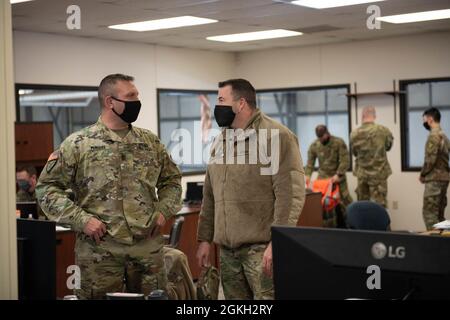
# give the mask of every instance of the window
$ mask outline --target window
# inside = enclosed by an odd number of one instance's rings
[[[279,90],[268,90],[258,91],[257,96],[257,104],[264,113],[288,127],[299,137],[299,142],[304,164],[305,166],[307,162],[307,152],[310,145],[316,138],[315,131],[315,127],[320,124],[326,124],[332,135],[342,138],[348,146],[349,140],[350,116],[350,105],[349,100],[346,95],[349,91],[349,85],[338,85],[333,86],[306,88],[285,89]]]
[[[411,80],[400,81],[400,90],[405,93],[401,97],[401,121],[402,143],[402,171],[419,171],[423,163],[425,146],[428,133],[423,127],[423,122],[422,115],[425,110],[431,107],[435,107],[439,109],[441,113],[441,126],[448,136],[450,132],[450,78]]]
[[[16,102],[17,122],[36,122],[49,121],[53,122],[54,138],[54,147],[59,146],[64,139],[72,133],[96,122],[100,113],[100,108],[97,93],[97,87],[64,86],[48,85],[38,85],[16,84]]]
[[[208,162],[211,144],[215,136],[220,133],[219,129],[215,120],[213,112],[217,97],[217,91],[201,91],[162,89],[158,89],[159,136],[161,140],[165,145],[173,159],[178,165],[183,174],[191,174],[204,173]],[[202,120],[202,107],[205,112]],[[208,125],[210,122],[210,130]]]

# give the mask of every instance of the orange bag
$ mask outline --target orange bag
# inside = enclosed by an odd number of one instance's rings
[[[310,188],[315,192],[322,192],[322,206],[325,212],[329,212],[333,210],[340,202],[340,192],[338,184],[333,184],[330,179],[319,179],[310,182]]]

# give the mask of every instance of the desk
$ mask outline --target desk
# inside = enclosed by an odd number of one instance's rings
[[[70,295],[73,294],[73,291],[67,288],[67,279],[73,274],[67,274],[67,268],[71,265],[75,265],[75,251],[74,253],[75,245],[76,235],[74,231],[57,231],[56,234],[56,298],[62,298],[66,295]]]
[[[170,230],[176,218],[183,216],[185,220],[183,224],[179,242],[178,249],[185,253],[187,257],[193,278],[194,279],[198,279],[201,269],[198,265],[196,255],[198,245],[197,238],[197,231],[199,215],[201,206],[197,205],[198,206],[184,206],[176,215],[176,216],[169,219],[162,229],[162,234],[170,234]],[[218,247],[214,244],[212,244],[210,256],[210,261],[213,266],[218,267],[219,263]]]

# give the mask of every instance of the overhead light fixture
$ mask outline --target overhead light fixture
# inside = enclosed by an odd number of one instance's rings
[[[12,4],[15,4],[25,2],[34,1],[32,0],[10,0],[11,5]]]
[[[275,30],[270,30],[253,32],[232,34],[227,35],[211,36],[206,38],[207,40],[225,42],[239,42],[259,40],[268,39],[288,37],[297,36],[304,34],[299,32],[281,29],[273,29]]]
[[[114,25],[109,26],[108,28],[115,29],[140,32],[147,31],[176,28],[191,26],[213,23],[219,22],[216,20],[191,16],[182,16],[178,17],[145,21]]]
[[[380,17],[376,18],[376,20],[391,23],[397,24],[406,23],[418,22],[436,20],[445,19],[450,19],[450,9],[446,9],[442,10],[438,10],[419,12],[404,14],[395,15]]]
[[[379,2],[384,1],[386,0],[295,0],[297,1],[292,1],[291,4],[313,8],[318,9],[334,8],[335,7],[349,6],[368,3]]]

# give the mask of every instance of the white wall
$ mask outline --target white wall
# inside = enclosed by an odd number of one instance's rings
[[[117,72],[135,75],[143,106],[137,125],[157,132],[156,99],[156,88],[201,89],[215,89],[218,81],[234,77],[247,78],[259,89],[325,85],[358,82],[358,92],[392,90],[392,80],[450,76],[450,33],[434,33],[386,39],[317,46],[267,50],[236,54],[155,46],[143,44],[22,32],[14,32],[15,81],[23,83],[82,85],[96,86],[104,75]],[[360,105],[371,104],[377,106],[378,122],[389,127],[395,136],[394,148],[388,155],[394,174],[390,177],[388,200],[392,208],[392,201],[398,201],[398,210],[389,209],[394,229],[424,230],[421,214],[423,187],[417,180],[418,173],[401,173],[401,164],[399,111],[397,107],[397,123],[394,123],[393,99],[387,95],[360,99]],[[202,176],[188,176],[182,182],[202,180]],[[354,190],[356,180],[348,173],[350,189]],[[352,128],[356,127],[354,110],[352,106]],[[450,207],[446,212],[449,218]]]
[[[357,82],[359,92],[374,92],[392,89],[394,79],[408,79],[442,77],[450,77],[450,32],[442,33],[424,34],[395,38],[308,47],[278,49],[241,53],[237,55],[236,76],[245,78],[252,82],[257,89],[296,87],[352,83]],[[391,208],[393,200],[398,202],[398,210],[390,209],[393,229],[423,230],[424,226],[421,215],[423,187],[417,180],[418,173],[401,172],[400,124],[400,115],[397,103],[397,123],[394,123],[393,99],[389,96],[374,96],[360,99],[359,105],[373,104],[378,110],[378,122],[390,128],[395,138],[394,146],[388,156],[393,172],[388,181],[388,201]],[[356,179],[348,173],[350,188],[355,199]],[[354,107],[352,107],[352,128],[356,128]],[[446,216],[450,217],[450,207],[447,207]]]
[[[225,53],[202,50],[192,50],[118,41],[104,40],[15,31],[14,38],[15,83],[20,83],[97,86],[105,75],[113,73],[123,73],[135,76],[135,83],[139,91],[143,107],[136,125],[149,129],[157,134],[157,109],[156,88],[185,89],[202,89],[215,90],[219,81],[233,77],[234,68],[234,55],[230,53]],[[202,180],[204,176],[192,176],[182,180]]]

